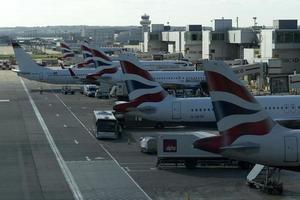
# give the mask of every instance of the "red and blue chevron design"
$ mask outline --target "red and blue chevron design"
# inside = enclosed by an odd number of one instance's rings
[[[87,79],[96,80],[100,77],[105,74],[113,74],[117,72],[118,71],[117,67],[111,67],[113,68],[109,68],[101,70],[99,72],[92,74],[87,75],[86,77]]]
[[[127,103],[119,104],[113,107],[118,112],[126,112],[130,111],[131,108],[136,108],[142,104],[148,102],[154,103],[163,101],[166,97],[168,94],[159,84],[155,82],[150,73],[145,70],[142,69],[131,62],[126,60],[120,61],[120,62],[122,70],[125,75],[129,75],[128,78],[131,75],[135,75],[139,78],[135,80],[129,78],[124,80],[125,81],[129,95],[129,102]],[[153,84],[149,84],[149,82],[147,81],[149,81],[153,82]],[[135,94],[134,98],[130,95]]]
[[[205,74],[211,96],[220,136],[210,137],[198,140],[194,143],[194,147],[204,150],[216,153],[220,153],[222,148],[230,145],[241,136],[246,135],[267,135],[275,125],[272,119],[268,116],[266,112],[259,104],[250,92],[243,85],[240,80],[236,79],[235,75],[227,66],[216,65],[218,66],[209,66],[213,68],[207,67]],[[218,73],[219,68],[223,68],[222,74]],[[228,95],[231,99],[223,97]]]

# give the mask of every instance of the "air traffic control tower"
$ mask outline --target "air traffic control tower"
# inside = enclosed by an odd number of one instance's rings
[[[150,16],[146,14],[145,14],[141,16],[141,20],[140,23],[142,26],[143,39],[142,37],[143,41],[144,39],[144,34],[145,32],[149,32],[150,29],[149,26],[151,23],[150,19],[149,21]]]

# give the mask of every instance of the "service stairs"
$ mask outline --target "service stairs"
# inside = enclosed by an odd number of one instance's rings
[[[259,189],[264,192],[271,194],[281,194],[283,190],[283,186],[280,180],[280,169],[271,167],[263,166],[265,165],[256,164],[250,172],[247,177],[247,183],[249,187]]]

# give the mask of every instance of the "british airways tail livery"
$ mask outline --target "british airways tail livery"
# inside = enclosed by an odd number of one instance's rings
[[[119,74],[117,75],[116,72],[118,72],[118,67],[114,65],[114,64],[111,59],[102,52],[99,50],[94,49],[90,49],[92,53],[92,58],[96,66],[96,67],[100,70],[95,73],[87,75],[87,79],[90,79],[95,81],[100,80],[100,78],[104,81],[106,81],[108,78],[111,82],[117,77],[119,78]]]
[[[298,144],[300,140],[300,130],[292,130],[281,126],[276,122],[272,120],[270,116],[246,88],[228,66],[224,63],[220,61],[208,61],[204,63],[205,73],[207,79],[213,107],[220,136],[217,136],[201,139],[194,143],[194,147],[211,152],[218,153],[230,158],[256,163],[269,166],[296,170],[300,170],[300,163],[299,159],[300,151]]]
[[[65,59],[71,58],[75,56],[75,55],[72,49],[64,42],[60,42],[61,52],[62,50],[63,56],[62,58]]]
[[[128,95],[130,102],[117,105],[113,108],[119,112],[126,112],[134,110],[141,105],[145,106],[141,109],[145,111],[147,110],[151,112],[152,104],[163,101],[169,94],[163,89],[159,83],[154,80],[149,72],[138,67],[140,64],[136,57],[130,54],[124,54],[120,56],[120,62],[122,70],[124,74],[124,80],[126,84],[128,92]],[[148,106],[147,103],[151,103]]]
[[[41,82],[45,82],[55,84],[82,84],[82,77],[84,77],[85,78],[87,74],[93,73],[97,70],[93,68],[89,69],[75,69],[76,73],[79,78],[74,78],[70,72],[67,68],[63,69],[60,67],[43,67],[39,65],[33,60],[31,58],[22,48],[18,43],[14,42],[12,44],[15,55],[19,68],[18,70],[14,70],[18,75],[28,79]]]
[[[93,58],[92,49],[90,48],[89,47],[87,43],[83,43],[81,46],[81,50],[83,55],[84,60],[85,61],[76,65],[77,68],[91,67],[95,67],[95,64]]]
[[[137,115],[143,118],[161,123],[165,122],[186,123],[194,122],[195,123],[213,123],[220,119],[220,116],[227,116],[236,109],[238,110],[244,108],[221,102],[215,106],[222,106],[224,103],[227,106],[228,110],[220,112],[216,118],[214,112],[213,105],[209,97],[185,98],[176,98],[170,95],[160,87],[159,89],[152,89],[152,87],[157,85],[154,82],[153,73],[145,70],[140,67],[140,63],[132,58],[126,57],[121,60],[121,66],[124,73],[124,78],[126,82],[129,95],[129,103],[126,105],[118,104],[113,108],[118,112],[125,112],[131,115]],[[251,105],[253,106],[252,111],[250,108],[243,111],[246,113],[256,113],[261,107],[255,102],[257,101],[263,105],[264,109],[256,114],[255,117],[259,117],[261,118],[266,115],[266,111],[269,113],[273,120],[284,121],[294,121],[300,119],[300,96],[259,96],[248,101],[244,100],[240,106]],[[162,91],[166,95],[157,97],[149,101],[135,103],[138,97],[148,95],[152,96],[153,91],[157,92]],[[250,94],[244,95],[250,99]],[[130,105],[130,109],[124,109],[129,105]],[[231,122],[229,118],[230,124],[235,121]],[[231,97],[227,95],[226,98]],[[222,84],[221,87],[225,88]]]

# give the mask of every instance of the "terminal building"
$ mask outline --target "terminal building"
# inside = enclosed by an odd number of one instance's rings
[[[300,31],[297,20],[273,20],[273,27],[258,26],[254,17],[254,26],[242,28],[238,27],[233,27],[232,19],[226,19],[222,18],[213,20],[213,27],[204,27],[200,24],[196,25],[189,25],[185,28],[179,30],[174,27],[166,26],[163,24],[152,24],[149,30],[144,32],[144,36],[143,51],[150,53],[181,53],[183,57],[195,63],[199,62],[203,59],[224,60],[242,60],[249,64],[259,63],[263,68],[261,76],[264,76],[269,82],[271,93],[277,93],[288,92],[288,74],[300,73]]]

